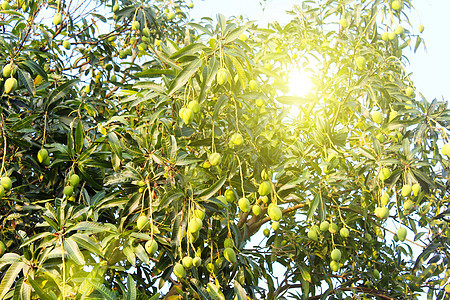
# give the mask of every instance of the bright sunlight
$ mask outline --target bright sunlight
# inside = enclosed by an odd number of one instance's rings
[[[304,97],[310,92],[313,87],[311,80],[308,73],[302,70],[295,69],[290,72],[289,78],[289,94],[293,96]],[[296,105],[292,105],[289,111],[292,116],[297,116],[300,111]]]
[[[289,88],[290,93],[294,96],[298,96],[302,97],[307,95],[309,93],[313,86],[311,81],[308,75],[305,71],[299,70],[294,70],[290,73]]]

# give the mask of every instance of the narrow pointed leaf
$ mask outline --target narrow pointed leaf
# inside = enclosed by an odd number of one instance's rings
[[[29,73],[20,69],[18,69],[18,77],[20,82],[24,85],[28,92],[34,96],[36,93],[36,91],[34,83]]]
[[[193,61],[182,70],[174,80],[171,85],[168,91],[169,96],[176,92],[180,87],[184,86],[202,64],[202,60],[200,59],[196,59]]]
[[[70,238],[65,240],[64,241],[64,247],[67,252],[68,252],[69,256],[73,261],[79,265],[85,265],[85,260],[83,255],[78,246],[76,242]]]
[[[21,271],[24,266],[24,262],[14,262],[8,269],[4,274],[2,280],[0,284],[0,299],[4,299],[4,297],[9,291],[15,281],[16,278]]]
[[[128,300],[136,300],[136,286],[135,282],[130,274],[128,274],[127,283],[127,291],[125,299]]]

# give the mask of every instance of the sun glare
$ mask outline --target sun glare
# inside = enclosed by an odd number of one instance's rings
[[[292,96],[304,97],[310,92],[313,87],[313,85],[310,78],[306,72],[301,70],[296,69],[292,71],[289,75],[289,94]],[[295,117],[299,114],[300,110],[296,105],[292,105],[289,110],[290,114]]]
[[[296,96],[302,97],[307,95],[309,93],[313,86],[311,81],[307,73],[301,70],[295,70],[290,73],[289,79],[290,77],[289,84],[289,90],[291,95]]]

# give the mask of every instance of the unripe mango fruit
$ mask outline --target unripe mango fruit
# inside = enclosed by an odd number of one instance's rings
[[[282,216],[282,212],[280,208],[275,204],[274,205],[273,203],[269,205],[268,210],[268,214],[272,221],[277,221],[281,220]]]
[[[133,21],[132,24],[132,29],[138,31],[140,28],[140,23],[137,21]]]
[[[70,186],[65,186],[63,190],[63,194],[67,197],[70,197],[73,193],[73,187],[69,185]]]
[[[384,167],[384,169],[383,167],[379,174],[379,178],[382,182],[383,181],[387,179],[391,176],[391,172],[388,168]]]
[[[71,48],[71,43],[69,41],[65,40],[63,43],[63,47],[68,50]]]
[[[340,233],[341,237],[346,238],[350,237],[349,236],[349,232],[350,233],[348,229],[344,227],[340,229]]]
[[[396,0],[392,2],[392,9],[397,10],[399,10],[401,7],[401,2],[397,0]]]
[[[8,78],[6,77],[14,76],[16,69],[16,68],[13,63],[9,63],[4,66],[2,70],[3,77]]]
[[[192,268],[193,264],[193,259],[189,256],[185,256],[182,260],[182,265],[183,265],[185,269],[189,269]]]
[[[410,210],[414,207],[414,203],[410,200],[406,200],[403,204],[403,208],[405,211],[409,211]]]
[[[341,251],[338,249],[334,249],[331,253],[331,259],[335,261],[340,261],[341,257]]]
[[[195,209],[194,212],[194,216],[198,218],[203,221],[204,217],[205,217],[205,213],[204,211],[199,209]]]
[[[270,194],[272,189],[271,184],[269,181],[264,181],[259,185],[258,192],[261,196],[265,196]]]
[[[61,13],[56,13],[54,16],[53,20],[53,24],[56,26],[60,24],[62,21],[62,17]]]
[[[318,241],[318,238],[317,231],[312,228],[310,229],[309,230],[307,234],[308,238],[312,239],[310,240]]]
[[[218,165],[219,164],[221,159],[221,155],[218,153],[214,152],[209,155],[208,159],[212,166]]]
[[[150,256],[152,256],[157,252],[158,248],[158,243],[153,239],[149,240],[145,243],[145,249]]]
[[[330,267],[333,272],[337,272],[339,269],[340,268],[339,263],[333,260],[333,261],[330,262]]]
[[[407,184],[403,185],[401,192],[402,196],[405,197],[409,196],[411,193],[412,189],[411,185]]]
[[[176,277],[180,278],[184,278],[186,276],[186,272],[185,269],[182,264],[178,263],[176,263],[174,267],[173,271],[176,276]]]
[[[445,143],[441,149],[441,153],[444,155],[450,156],[450,143]]]
[[[5,191],[9,191],[12,187],[12,182],[10,178],[8,177],[3,177],[0,179],[0,183],[2,187],[3,187]]]
[[[328,230],[330,225],[331,224],[327,221],[322,221],[320,224],[320,231],[324,232]]]
[[[255,216],[259,216],[261,214],[261,210],[262,211],[260,206],[256,204],[252,206],[252,211]]]
[[[229,189],[225,191],[224,195],[228,203],[230,203],[234,202],[235,198],[235,197],[234,193],[232,189]]]
[[[198,101],[194,100],[188,103],[188,108],[190,108],[194,113],[198,113],[200,111],[200,107]]]
[[[412,187],[412,191],[414,196],[418,196],[419,193],[421,189],[421,187],[419,183],[415,183]]]
[[[221,85],[225,84],[228,80],[228,73],[227,69],[223,68],[220,68],[217,73],[216,78],[217,81],[219,85]]]
[[[231,248],[225,248],[223,254],[225,258],[228,262],[232,263],[232,264],[236,262],[236,255],[233,249]]]
[[[194,217],[189,221],[188,230],[191,233],[197,233],[201,229],[203,225],[202,220],[196,217]]]
[[[48,151],[45,149],[40,149],[38,152],[37,156],[39,163],[42,163],[47,159],[48,155]]]
[[[247,198],[243,197],[244,198],[239,199],[238,204],[239,208],[245,213],[248,213],[250,210],[250,205],[251,207],[249,200]]]
[[[77,187],[80,181],[80,177],[76,174],[72,174],[69,179],[69,182],[72,187]]]
[[[398,229],[397,236],[400,241],[404,241],[406,238],[407,232],[406,228],[402,227],[401,227]]]
[[[149,218],[147,216],[143,215],[142,215],[138,217],[137,222],[137,226],[138,230],[145,230],[149,227],[150,223],[149,222]]]
[[[241,145],[243,142],[243,138],[241,134],[239,133],[234,133],[231,138],[231,142],[235,145]]]
[[[373,111],[371,117],[372,115],[372,120],[377,123],[380,124],[382,123],[383,119],[383,117],[380,111]]]
[[[276,222],[272,222],[271,226],[274,231],[278,230],[280,226],[279,222],[275,221]]]
[[[4,91],[7,95],[8,94],[15,91],[17,87],[17,80],[15,78],[11,77],[6,80],[4,86]]]
[[[253,80],[250,80],[249,85],[250,90],[252,91],[256,91],[258,88],[258,84],[255,80],[251,79]]]
[[[193,264],[195,267],[199,267],[201,265],[202,261],[200,257],[197,256],[193,258]]]
[[[356,61],[356,65],[359,70],[364,70],[366,65],[366,61],[364,57],[362,56],[358,56],[360,57],[357,57]]]
[[[339,229],[337,225],[338,224],[332,223],[331,223],[329,228],[328,231],[333,234],[337,233]]]

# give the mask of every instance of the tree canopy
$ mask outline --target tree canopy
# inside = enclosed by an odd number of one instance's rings
[[[289,11],[284,22],[274,22],[265,27],[242,17],[190,20],[189,11],[194,4],[179,0],[119,1],[3,0],[0,16],[1,115],[0,226],[0,299],[417,299],[426,295],[430,299],[448,299],[449,214],[447,189],[450,148],[447,135],[450,116],[446,102],[426,99],[415,88],[408,71],[408,53],[422,46],[422,25],[417,29],[408,21],[414,11],[411,0],[378,1],[356,0],[303,1]],[[300,97],[289,90],[289,81],[297,69],[309,74],[314,88]]]

